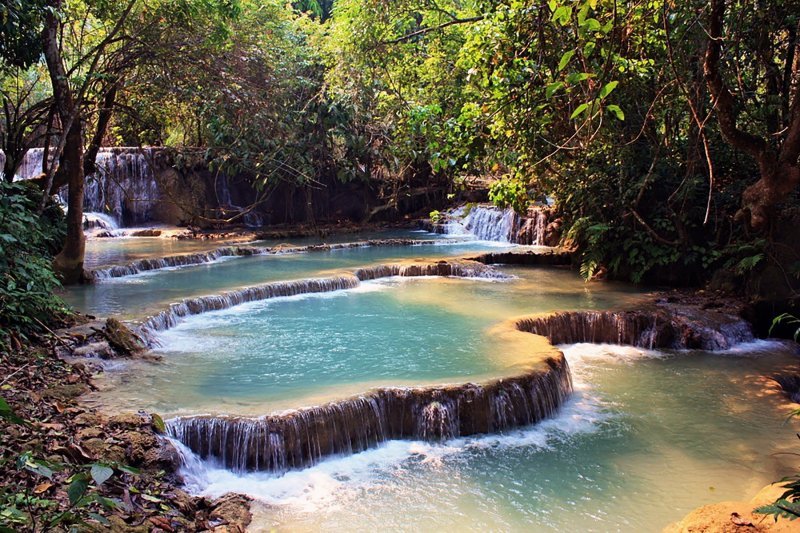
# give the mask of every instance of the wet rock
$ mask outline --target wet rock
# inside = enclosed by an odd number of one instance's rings
[[[98,426],[104,423],[105,420],[104,417],[96,413],[88,412],[84,412],[86,413],[81,413],[74,417],[73,421],[76,425],[81,426]]]
[[[49,387],[44,391],[42,393],[42,397],[62,401],[67,401],[78,397],[88,391],[88,386],[83,383],[72,383],[74,384],[56,385]]]
[[[158,237],[162,235],[162,231],[155,229],[146,229],[142,230],[135,231],[130,233],[130,236],[135,237]]]
[[[76,348],[72,350],[72,355],[80,357],[99,357],[105,359],[110,358],[113,354],[111,347],[107,341],[102,341],[98,342],[93,342]]]
[[[173,504],[182,512],[188,516],[192,516],[197,510],[197,504],[195,498],[184,491],[180,489],[176,489],[169,495]]]
[[[789,400],[796,403],[800,403],[800,374],[782,374],[775,376],[773,378],[778,384]]]
[[[236,494],[229,494],[224,496],[215,502],[209,517],[212,524],[212,531],[220,533],[226,532],[235,533],[243,533],[252,520],[252,515],[249,509],[250,499],[245,496]]]
[[[570,253],[559,251],[545,253],[529,252],[518,253],[514,252],[490,253],[483,254],[479,256],[471,258],[471,260],[490,265],[496,264],[517,265],[540,266],[569,266],[572,261],[572,257]]]
[[[140,352],[144,350],[144,345],[136,335],[132,331],[119,321],[113,318],[109,318],[106,322],[103,332],[110,345],[118,354],[129,356]]]
[[[145,432],[129,431],[122,434],[119,438],[127,443],[126,452],[126,457],[131,464],[140,464],[144,462],[147,452],[152,449],[158,446],[158,442],[155,436]]]
[[[76,434],[79,440],[85,440],[102,437],[103,431],[97,427],[90,427],[79,430]]]
[[[150,424],[149,416],[148,418],[136,413],[121,413],[113,416],[109,418],[108,423],[109,427],[114,428],[123,428],[142,427]]]
[[[93,459],[102,461],[124,463],[126,458],[125,450],[121,447],[115,444],[111,444],[100,438],[94,438],[81,442],[83,449],[91,455]]]

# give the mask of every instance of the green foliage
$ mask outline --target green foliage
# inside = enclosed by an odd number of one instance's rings
[[[24,420],[17,416],[5,400],[0,396],[0,419],[1,419],[13,424],[25,424]]]
[[[800,517],[800,473],[795,475],[786,477],[780,480],[786,490],[779,496],[777,500],[769,504],[755,509],[753,512],[773,516],[776,522],[780,518],[786,518],[790,520],[794,520]],[[783,320],[785,315],[782,315],[773,321],[773,327]],[[800,410],[796,410],[789,414],[789,418],[793,417],[800,416]],[[800,323],[795,317],[789,317],[794,319],[793,323]]]
[[[788,313],[784,313],[775,317],[772,322],[769,330],[769,334],[772,335],[773,331],[778,325],[783,324],[790,326],[790,327],[797,326],[793,336],[795,342],[800,342],[800,319],[795,316]]]
[[[495,205],[501,208],[511,207],[515,211],[520,214],[524,214],[527,210],[530,200],[527,189],[522,180],[510,177],[504,177],[491,185],[489,192],[489,200]]]
[[[28,528],[32,530],[46,530],[86,526],[92,523],[111,525],[103,514],[126,506],[122,501],[102,496],[100,487],[115,475],[115,471],[135,475],[137,470],[116,464],[93,463],[79,466],[48,461],[36,457],[28,450],[16,458],[16,468],[25,481],[21,486],[0,488],[0,531]],[[54,487],[62,488],[68,497],[68,503],[65,507],[55,496]]]
[[[26,68],[38,60],[42,53],[40,42],[43,19],[47,9],[45,0],[4,0],[0,5],[0,66]]]
[[[443,220],[444,214],[437,210],[436,210],[429,212],[429,217],[432,223],[437,224]]]
[[[11,335],[24,337],[33,332],[41,331],[41,325],[50,321],[52,316],[66,311],[63,302],[52,293],[59,284],[50,266],[50,258],[57,251],[64,234],[63,214],[57,205],[50,205],[41,216],[36,213],[40,193],[31,184],[19,183],[1,183],[0,191],[0,349],[4,348]]]

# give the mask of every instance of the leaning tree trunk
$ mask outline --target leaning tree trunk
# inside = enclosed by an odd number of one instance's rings
[[[84,278],[83,263],[84,265],[85,238],[83,227],[84,177],[83,130],[81,120],[75,120],[69,131],[61,161],[61,166],[68,179],[68,188],[67,233],[62,251],[54,258],[54,268],[61,278],[64,284],[72,284],[81,282]]]

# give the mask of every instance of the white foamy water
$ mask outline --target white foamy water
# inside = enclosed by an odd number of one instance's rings
[[[545,451],[568,444],[575,435],[593,433],[608,415],[603,412],[601,403],[586,392],[579,392],[569,400],[558,416],[532,427],[503,434],[454,439],[443,443],[432,443],[421,441],[390,441],[374,449],[344,457],[327,459],[312,467],[283,474],[259,473],[237,474],[200,459],[179,442],[173,441],[185,459],[185,464],[180,473],[184,478],[187,489],[198,495],[218,497],[229,492],[243,493],[267,504],[292,507],[305,512],[316,510],[325,505],[335,505],[336,499],[345,499],[353,493],[375,489],[385,482],[387,476],[392,476],[411,466],[426,469],[433,473],[442,468],[447,462],[464,460],[465,456],[516,448]]]

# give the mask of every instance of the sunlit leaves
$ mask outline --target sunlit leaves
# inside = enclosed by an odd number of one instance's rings
[[[607,110],[615,115],[616,118],[620,121],[624,121],[625,119],[625,115],[623,111],[618,105],[613,104],[606,107]]]
[[[572,58],[575,54],[575,50],[567,50],[561,57],[558,64],[557,70],[560,71],[564,70],[569,63]]]

